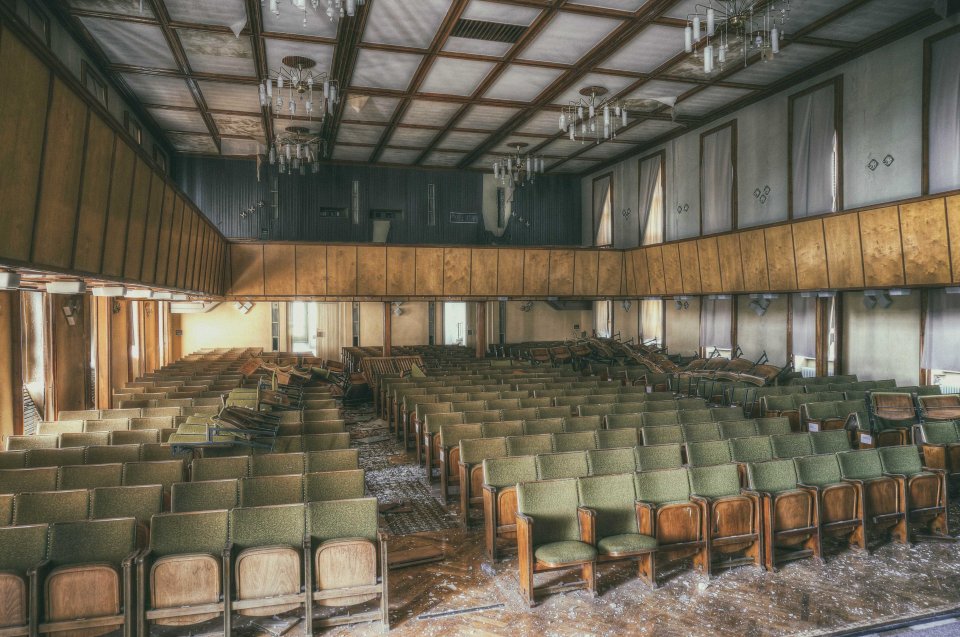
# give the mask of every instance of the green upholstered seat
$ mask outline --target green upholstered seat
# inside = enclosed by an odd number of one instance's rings
[[[697,409],[691,409],[680,411],[678,411],[678,418],[679,424],[685,424],[708,423],[714,421],[713,416],[710,409],[704,408]]]
[[[665,412],[650,412],[641,414],[642,425],[644,428],[651,427],[676,426],[680,424],[680,416],[678,411],[667,411]]]
[[[311,452],[314,451],[322,451],[336,449],[348,449],[350,445],[350,434],[346,432],[340,433],[305,435],[300,438],[301,442],[301,449],[289,449],[283,450],[288,452],[295,451]]]
[[[232,509],[229,513],[229,540],[233,545],[237,554],[246,549],[262,547],[289,547],[298,549],[302,546],[306,525],[304,504],[298,503],[245,508],[241,507]]]
[[[197,482],[180,482],[172,485],[171,496],[171,510],[175,512],[182,512],[203,511],[235,508],[239,503],[239,485],[237,479],[228,479],[224,480],[212,480]]]
[[[534,555],[536,559],[549,565],[589,561],[595,559],[597,555],[597,549],[590,545],[580,541],[564,541],[552,542],[535,546]]]
[[[536,455],[544,453],[551,453],[554,451],[553,434],[540,434],[537,435],[511,436],[506,438],[507,449],[510,456],[515,456]]]
[[[90,465],[72,465],[60,467],[58,479],[58,488],[62,490],[75,489],[90,489],[101,487],[120,486],[122,483],[123,465],[118,463]]]
[[[275,453],[254,455],[250,457],[250,477],[262,476],[283,475],[302,474],[305,470],[305,453]]]
[[[631,473],[637,470],[636,461],[633,447],[623,447],[619,448],[607,448],[586,451],[589,470],[590,475],[600,475],[622,473]]]
[[[150,524],[151,517],[163,511],[163,488],[159,485],[142,485],[136,486],[94,488],[90,494],[90,517],[97,519],[125,517],[134,517],[140,524]]]
[[[313,540],[315,545],[331,540],[347,538],[358,538],[376,542],[378,535],[378,513],[377,498],[359,498],[313,501],[307,503],[306,520],[307,532]]]
[[[742,407],[724,407],[716,408],[711,408],[711,414],[714,421],[741,420],[744,418],[744,413]]]
[[[807,403],[805,408],[807,416],[810,420],[820,421],[828,419],[845,417],[845,413],[842,417],[839,410],[839,402],[836,400],[826,402],[821,402]]]
[[[684,441],[683,431],[682,427],[678,425],[672,426],[645,426],[642,430],[643,446],[649,446],[669,444],[682,444]]]
[[[40,449],[45,448],[49,449],[58,447],[59,433],[52,435],[15,435],[6,437],[6,450],[19,450]]]
[[[450,424],[461,424],[465,421],[463,412],[443,412],[441,413],[430,413],[426,414],[424,423],[425,432],[438,434],[441,425]]]
[[[533,420],[539,418],[539,413],[537,408],[533,407],[526,408],[504,409],[501,412],[499,420]]]
[[[463,412],[463,423],[474,423],[478,424],[488,422],[494,422],[503,420],[502,414],[502,410],[479,410],[475,411]]]
[[[578,415],[581,417],[588,417],[595,416],[601,418],[609,414],[613,413],[613,402],[597,404],[582,404],[578,406]]]
[[[702,467],[688,467],[688,473],[691,493],[707,498],[717,498],[738,495],[740,491],[740,483],[738,470],[736,464],[721,465]]]
[[[110,432],[110,444],[114,446],[123,445],[156,443],[160,442],[160,429],[142,429],[138,430],[121,430]]]
[[[638,413],[636,414],[611,414],[606,417],[606,425],[609,430],[622,429],[632,429],[639,430],[642,426],[642,415]]]
[[[84,461],[84,450],[81,446],[72,448],[58,449],[48,449],[44,448],[34,449],[30,449],[26,451],[26,465],[28,468],[39,467],[57,467],[71,465],[81,465]]]
[[[918,447],[911,445],[906,445],[902,446],[897,446],[883,447],[878,449],[882,467],[884,473],[890,474],[912,476],[925,472],[923,466]]]
[[[600,554],[609,555],[616,555],[642,552],[652,550],[657,548],[657,540],[653,537],[636,533],[632,533],[603,537],[597,541],[597,549]]]
[[[678,443],[671,444],[662,444],[646,446],[638,446],[634,448],[636,467],[637,471],[645,471],[678,468],[682,466],[682,446]]]
[[[519,408],[539,408],[552,406],[552,399],[549,397],[530,397],[519,399]]]
[[[747,420],[725,421],[719,423],[720,434],[722,439],[731,439],[757,436],[758,434],[756,421],[752,419]]]
[[[769,436],[778,435],[784,435],[792,432],[789,419],[785,417],[766,417],[756,419],[757,431],[758,435],[765,435]]]
[[[520,436],[526,434],[526,423],[523,421],[510,420],[512,421],[503,421],[483,423],[480,425],[481,429],[481,434],[483,438],[504,438],[508,436]],[[529,421],[533,423],[538,421]]]
[[[730,448],[729,441],[723,440],[718,440],[714,441],[692,442],[686,444],[687,456],[687,461],[690,466],[709,466],[729,463],[733,460]]]
[[[542,480],[583,477],[589,474],[589,468],[585,451],[570,452],[536,455],[536,462],[538,479]]]
[[[63,448],[78,447],[85,447],[95,445],[105,445],[109,444],[109,431],[99,431],[95,432],[73,433],[63,433],[59,435],[59,447]]]
[[[488,400],[486,406],[487,409],[494,409],[498,410],[515,409],[519,408],[519,398],[500,398],[498,399]]]
[[[306,501],[354,499],[365,497],[365,475],[362,469],[308,473],[304,475],[304,492]]]
[[[846,479],[863,480],[868,480],[881,477],[884,471],[880,455],[877,449],[866,449],[862,450],[838,453],[837,456],[840,466],[842,477]]]
[[[113,444],[111,445],[94,446],[85,448],[84,463],[89,465],[119,463],[140,461],[140,444]]]
[[[124,464],[123,479],[123,485],[161,484],[168,493],[173,483],[185,481],[185,464],[179,460],[129,463]]]
[[[596,511],[596,528],[597,548],[600,554],[616,555],[641,552],[655,549],[657,544],[655,538],[639,534],[636,514],[634,477],[632,473],[588,477],[578,480],[578,494],[580,505]]]
[[[634,474],[635,496],[638,501],[660,505],[670,503],[688,501],[691,493],[686,469],[678,468],[650,471],[641,471]]]
[[[130,517],[96,520],[78,520],[51,525],[49,529],[47,558],[53,568],[80,564],[108,564],[116,568],[120,567],[124,560],[133,556],[137,548],[136,520]]]
[[[231,457],[203,458],[195,458],[191,463],[191,481],[197,481],[235,479],[247,477],[249,473],[249,456],[233,456]]]
[[[29,571],[43,562],[46,556],[48,527],[45,523],[35,525],[12,527],[0,527],[0,571],[11,573],[15,574],[25,580]]]
[[[499,488],[512,487],[519,483],[537,480],[537,470],[535,457],[531,455],[487,459],[483,460],[483,478],[484,484]]]
[[[552,435],[554,448],[554,452],[577,451],[584,451],[598,448],[596,435],[596,431],[582,431],[578,432],[567,432]]]
[[[0,470],[0,494],[14,494],[23,492],[42,491],[52,491],[57,489],[58,467],[39,467],[32,468]]]
[[[531,435],[561,433],[563,430],[563,418],[539,418],[522,421],[522,434],[509,433],[505,435]]]
[[[640,444],[640,433],[638,429],[628,428],[622,429],[602,430],[596,431],[598,448],[602,449],[609,448],[632,447]]]
[[[797,473],[798,481],[803,484],[821,487],[841,482],[842,476],[837,456],[833,454],[824,454],[802,457],[798,457],[793,460]]]
[[[12,524],[13,514],[14,494],[2,494],[0,497],[0,527],[8,526]]]
[[[537,408],[537,419],[554,418],[561,418],[570,417],[572,413],[570,406],[558,405],[556,406],[541,407]]]
[[[689,443],[721,440],[720,431],[717,423],[698,423],[694,424],[682,425],[683,437],[685,442]]]
[[[775,435],[771,437],[771,441],[775,458],[792,458],[809,455],[814,453],[811,433],[792,433],[790,434]]]
[[[461,424],[457,425],[445,425],[441,426],[439,434],[440,444],[442,448],[446,448],[459,447],[460,440],[471,439],[478,439],[482,437],[482,425],[478,424]]]
[[[15,451],[0,451],[0,470],[9,469],[17,469],[26,467],[26,456],[27,452],[23,450],[17,450]]]
[[[354,469],[359,468],[359,449],[340,449],[308,452],[304,454],[305,458],[305,471],[310,472],[330,471]]]
[[[582,415],[563,419],[563,431],[571,433],[582,432],[590,432],[602,429],[604,416],[602,415]]]
[[[641,414],[647,412],[648,408],[646,401],[639,401],[635,402],[622,402],[614,404],[613,415]],[[630,399],[635,400],[636,396]]]
[[[208,510],[203,511],[164,513],[154,516],[151,521],[149,552],[152,558],[193,554],[206,554],[219,558],[227,544],[228,538],[228,512],[224,510]]]
[[[39,435],[56,435],[67,432],[74,433],[81,433],[84,429],[84,420],[58,420],[60,421],[42,422],[38,423],[36,427],[36,433]]]
[[[279,475],[244,478],[239,481],[240,507],[257,507],[286,504],[291,504],[303,501],[303,474],[294,475]]]
[[[960,429],[954,421],[946,421],[942,422],[927,422],[921,425],[921,431],[924,441],[930,444],[953,444],[960,443]]]
[[[460,441],[460,462],[467,465],[480,464],[484,459],[491,458],[498,458],[507,456],[507,449],[506,438],[502,437],[494,438],[465,439]]]
[[[815,454],[835,453],[850,450],[851,445],[848,433],[844,430],[829,430],[831,431],[816,432],[811,434],[813,449]]]
[[[130,422],[128,417],[118,418],[108,418],[104,417],[103,419],[91,420],[85,421],[84,428],[84,432],[92,433],[97,432],[110,432],[118,430],[129,430],[129,426]],[[139,415],[139,409],[135,411]]]
[[[534,520],[532,539],[535,559],[551,565],[585,561],[590,561],[596,558],[597,553],[594,547],[580,541],[580,531],[577,510],[579,502],[578,497],[577,483],[575,479],[567,479],[520,483],[517,488],[517,508],[519,513],[529,516]]]
[[[677,410],[676,402],[672,399],[654,400],[648,399],[644,404],[644,412],[673,412]]]
[[[676,409],[679,411],[692,411],[706,409],[707,407],[707,403],[705,399],[701,398],[681,398],[676,400]]]
[[[751,436],[753,437],[735,438],[729,441],[732,461],[736,462],[758,462],[773,459],[773,449],[770,436]]]
[[[747,464],[748,483],[751,489],[769,493],[780,493],[796,489],[798,481],[794,461],[790,459],[772,460]]]
[[[87,519],[89,512],[89,492],[84,489],[65,491],[22,492],[14,497],[13,517],[14,526],[45,523],[64,522]]]

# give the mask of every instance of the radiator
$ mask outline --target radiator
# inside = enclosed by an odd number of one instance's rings
[[[813,367],[801,367],[800,370],[802,377],[807,378],[816,376],[816,369]]]
[[[960,394],[960,385],[948,384],[940,384],[941,394]]]

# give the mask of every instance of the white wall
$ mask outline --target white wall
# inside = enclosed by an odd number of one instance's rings
[[[666,152],[666,183],[665,204],[667,240],[687,238],[699,234],[699,146],[701,133],[737,118],[738,131],[738,219],[740,228],[786,220],[788,207],[787,148],[787,116],[789,95],[839,75],[843,75],[843,176],[844,209],[917,196],[921,193],[923,39],[960,23],[960,16],[954,16],[867,54],[780,93],[742,109],[620,163],[582,178],[583,245],[591,244],[592,178],[613,171],[614,183],[614,238],[616,247],[632,247],[639,244],[637,217],[639,206],[637,184],[639,159],[662,149]],[[870,171],[865,167],[872,158],[881,161],[889,152],[894,158],[893,165]],[[772,188],[767,203],[761,204],[753,195],[754,188]],[[633,214],[626,220],[619,212],[629,207]],[[678,206],[689,205],[689,211],[677,213]],[[782,56],[790,56],[791,47],[786,47]]]
[[[267,351],[272,350],[271,329],[271,304],[267,302],[256,302],[251,310],[245,315],[237,311],[231,303],[222,303],[207,313],[181,315],[182,350],[185,355],[205,348],[260,347]]]
[[[687,300],[689,307],[678,311],[674,302],[670,301],[666,302],[665,343],[669,352],[673,354],[691,355],[699,351],[700,311],[700,298],[694,297]]]
[[[845,293],[843,297],[843,372],[856,373],[861,380],[896,379],[899,385],[919,385],[920,329],[920,292],[916,290],[908,297],[894,297],[892,305],[886,309],[868,309],[864,306],[862,293],[856,292]]]
[[[745,358],[756,361],[766,352],[770,363],[779,366],[786,365],[787,347],[787,297],[772,299],[764,315],[759,317],[749,305],[751,300],[748,295],[739,295],[738,300],[737,340]]]
[[[573,338],[575,325],[580,325],[579,331],[586,331],[589,335],[593,325],[593,311],[556,310],[543,302],[535,301],[531,310],[527,313],[520,310],[522,302],[507,302],[506,315],[506,343],[515,343],[534,340],[561,340]]]

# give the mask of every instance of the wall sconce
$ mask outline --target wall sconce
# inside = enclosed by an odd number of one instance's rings
[[[66,321],[69,326],[75,326],[80,312],[80,305],[79,301],[75,299],[68,302],[61,307]]]
[[[683,203],[685,204],[678,204],[677,209],[677,214],[681,214],[689,211],[689,204]]]
[[[519,309],[523,312],[529,312],[533,309],[534,303],[533,301],[525,301],[525,302],[521,304]]]
[[[624,312],[629,312],[632,305],[632,301],[628,299],[624,299],[621,305]]]
[[[120,314],[122,307],[120,301],[116,298],[114,298],[111,309],[112,314]]]
[[[253,303],[248,301],[242,302],[238,301],[234,303],[235,310],[236,308],[241,314],[245,315],[253,308]]]
[[[402,302],[392,302],[392,312],[394,316],[401,316],[403,313],[402,307]]]
[[[893,301],[890,294],[886,291],[876,290],[865,290],[863,303],[866,309],[874,309],[878,307],[881,309],[887,309],[892,305]]]
[[[629,219],[632,214],[632,210],[629,208],[624,208],[621,212],[622,217],[625,221]]]
[[[762,189],[758,187],[754,190],[753,195],[758,201],[761,205],[765,205],[769,198],[771,193],[771,189],[769,185],[765,185]]]
[[[675,306],[676,310],[680,311],[684,310],[689,309],[689,296],[676,296],[675,299]]]

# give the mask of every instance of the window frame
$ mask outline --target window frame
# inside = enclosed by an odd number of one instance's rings
[[[613,247],[615,244],[615,225],[613,220],[615,207],[614,196],[614,178],[613,171],[611,171],[594,177],[592,181],[591,197],[592,219],[592,228],[591,245],[594,247]],[[597,217],[598,213],[595,207],[597,182],[609,178],[610,207],[610,239],[609,243],[601,244],[597,244],[597,235],[600,228]]]
[[[732,174],[731,203],[731,228],[715,235],[734,231],[739,228],[738,223],[738,120],[735,118],[701,133],[699,143],[699,161],[698,165],[699,173],[699,230],[698,235],[703,237],[704,195],[703,181],[704,173],[703,167],[704,153],[704,139],[708,136],[715,134],[726,128],[731,128],[731,152]]]
[[[660,186],[662,195],[661,234],[662,239],[659,243],[645,244],[643,240],[645,228],[640,228],[638,222],[638,246],[657,245],[664,243],[667,239],[666,228],[666,153],[666,148],[644,156],[638,160],[637,169],[637,178],[639,183],[642,168],[642,164],[646,161],[658,156],[660,157]],[[641,202],[638,201],[637,215],[639,221],[639,215],[641,208]],[[702,218],[701,220],[701,229],[702,227]]]
[[[98,74],[87,60],[81,59],[80,74],[81,83],[94,100],[105,108],[109,109],[109,90],[105,79]],[[91,81],[96,89],[102,89],[103,93],[103,99],[101,100],[96,90],[89,85]]]
[[[788,181],[787,192],[787,203],[788,219],[794,219],[793,190],[793,173],[794,107],[795,100],[832,85],[834,89],[834,126],[837,139],[836,176],[836,194],[837,212],[844,210],[843,187],[844,162],[843,123],[843,75],[840,74],[824,81],[792,94],[788,96],[787,131],[787,177]],[[822,216],[831,212],[824,212],[812,216]]]

